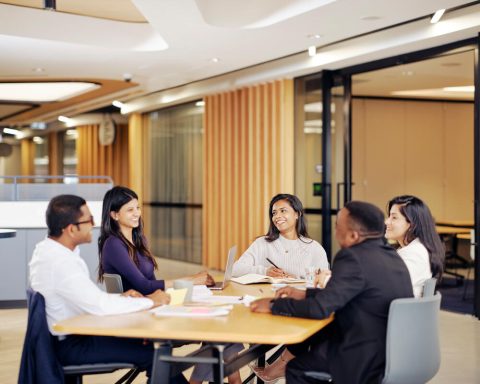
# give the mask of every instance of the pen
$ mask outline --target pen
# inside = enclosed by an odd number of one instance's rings
[[[280,269],[274,262],[273,264],[273,260],[272,262],[267,256],[266,260],[273,266],[278,269]]]

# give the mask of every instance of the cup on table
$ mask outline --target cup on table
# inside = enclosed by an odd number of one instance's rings
[[[192,301],[193,287],[193,282],[188,280],[174,280],[173,284],[173,288],[176,289],[187,289],[187,291],[184,302],[188,302]]]
[[[314,285],[315,277],[317,273],[317,268],[313,266],[309,266],[305,268],[305,287],[308,288],[314,288]]]

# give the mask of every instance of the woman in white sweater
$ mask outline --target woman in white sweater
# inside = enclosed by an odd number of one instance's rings
[[[424,282],[428,279],[432,277],[440,278],[443,271],[445,252],[443,245],[438,234],[435,229],[435,222],[427,205],[422,200],[413,196],[405,195],[396,197],[389,201],[388,206],[388,217],[385,222],[386,226],[386,233],[385,235],[387,239],[397,241],[399,246],[397,252],[404,261],[409,271],[412,282],[415,297],[422,297]]]
[[[277,277],[294,277],[301,278],[305,277],[305,268],[312,266],[320,270],[329,270],[329,265],[325,250],[318,242],[309,238],[302,204],[298,197],[288,194],[278,194],[270,200],[269,210],[270,224],[267,234],[256,239],[234,265],[232,274],[236,277],[250,273],[254,273]],[[264,368],[252,366],[253,372],[265,382],[273,382],[284,376],[286,364],[295,356],[286,348],[279,358],[270,365]]]
[[[256,239],[234,265],[233,270],[233,276],[238,277],[249,273],[253,273],[277,277],[305,277],[305,267],[313,266],[321,270],[329,268],[325,250],[318,242],[309,238],[306,226],[302,203],[296,196],[288,194],[278,194],[272,198],[269,207],[270,226],[267,234]]]

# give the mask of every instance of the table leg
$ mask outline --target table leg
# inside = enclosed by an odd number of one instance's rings
[[[167,342],[154,342],[154,351],[152,371],[151,378],[151,384],[161,384],[170,382],[170,378],[171,368],[170,363],[162,361],[160,357],[165,355],[170,357],[172,354],[172,347],[171,343]]]
[[[223,383],[224,375],[224,352],[225,346],[223,345],[215,345],[213,350],[213,354],[216,359],[217,359],[217,363],[214,366],[214,370],[213,374],[214,383],[221,384]]]

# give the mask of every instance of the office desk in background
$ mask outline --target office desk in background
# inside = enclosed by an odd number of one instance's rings
[[[146,338],[154,341],[155,351],[152,376],[152,383],[162,383],[161,379],[170,376],[170,363],[182,363],[173,368],[174,372],[186,369],[195,362],[205,362],[217,364],[215,375],[216,382],[223,382],[223,377],[245,365],[277,345],[299,343],[313,335],[332,321],[334,316],[324,320],[305,319],[254,313],[243,305],[235,305],[228,316],[204,318],[156,317],[147,311],[130,314],[113,316],[102,316],[84,315],[66,320],[53,326],[56,331],[74,334],[139,338]],[[213,360],[202,360],[208,353],[198,355],[194,352],[186,357],[172,356],[172,342],[206,342],[218,345]],[[227,288],[216,294],[237,296],[250,295],[261,297],[274,296],[270,285],[251,285],[245,286],[230,282]],[[243,343],[252,345],[234,359],[223,367],[222,345],[229,343]]]
[[[458,241],[460,237],[466,237],[470,238],[470,233],[471,229],[469,227],[449,226],[442,226],[437,224],[436,229],[446,247],[445,264],[445,273],[455,277],[457,285],[463,284],[464,276],[456,271],[459,268],[471,268],[471,263],[459,254],[458,245]],[[468,224],[468,222],[461,221],[452,222],[452,224],[459,224],[461,223]]]

